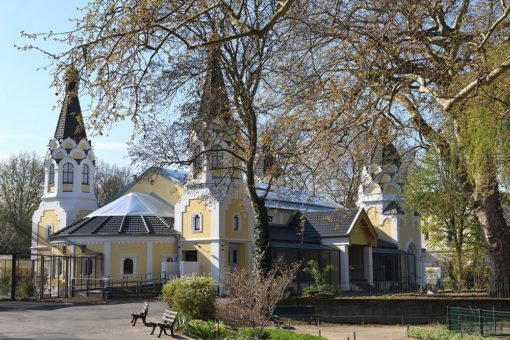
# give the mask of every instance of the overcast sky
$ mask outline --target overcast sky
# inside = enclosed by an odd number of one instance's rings
[[[52,31],[64,31],[73,27],[73,23],[69,22],[69,18],[79,17],[78,7],[82,6],[87,1],[79,0],[0,0],[0,160],[12,153],[23,151],[35,152],[42,157],[45,153],[48,140],[53,137],[60,108],[55,106],[57,102],[56,89],[50,87],[51,77],[48,71],[36,70],[49,64],[49,60],[37,51],[18,51],[13,45],[23,45],[31,42],[20,37],[20,30],[32,33]],[[127,155],[126,141],[130,138],[132,127],[130,122],[126,121],[111,129],[108,135],[95,136],[93,131],[87,130],[88,136],[92,141],[98,159],[121,165],[127,165],[131,162]],[[88,106],[88,98],[82,95],[80,99],[82,111]],[[59,48],[49,44],[48,48]],[[85,110],[83,115],[88,116]]]

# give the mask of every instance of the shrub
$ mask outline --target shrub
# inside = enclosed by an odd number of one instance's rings
[[[270,270],[264,277],[256,270],[250,270],[243,268],[235,268],[224,274],[223,281],[225,285],[227,293],[224,303],[218,305],[218,318],[238,327],[242,325],[250,326],[255,338],[261,338],[264,329],[268,324],[275,308],[278,302],[287,297],[290,292],[288,288],[291,284],[301,263],[297,262],[281,268]]]
[[[297,333],[292,332],[287,330],[279,329],[265,329],[259,334],[254,332],[253,328],[244,328],[240,330],[241,338],[252,339],[259,339],[282,340],[326,340],[326,338],[307,334]]]
[[[214,313],[214,305],[216,296],[215,292],[216,284],[213,278],[209,276],[188,276],[175,279],[164,285],[162,292],[161,299],[166,302],[171,309],[190,319],[201,319],[206,320],[212,317]]]
[[[196,338],[201,339],[220,339],[233,338],[235,337],[230,330],[226,328],[224,324],[211,320],[207,321],[199,320],[188,320],[190,321],[181,320],[179,324],[179,328],[185,335]]]
[[[35,295],[36,291],[36,287],[33,279],[29,277],[28,278],[24,278],[20,280],[18,287],[19,291],[19,297],[23,299],[26,299],[31,298]]]
[[[0,278],[0,295],[8,295],[10,294],[11,286],[11,277],[8,275],[4,275],[4,276]]]
[[[335,267],[332,265],[327,265],[321,268],[316,260],[310,260],[306,262],[306,266],[302,271],[309,273],[314,281],[314,284],[303,289],[302,295],[306,297],[334,297],[336,293],[335,287],[328,282],[328,276],[330,272],[335,270]]]

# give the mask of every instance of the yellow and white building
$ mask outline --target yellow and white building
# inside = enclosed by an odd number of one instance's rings
[[[235,266],[250,267],[253,241],[254,214],[243,179],[235,169],[235,161],[226,150],[235,147],[236,126],[229,116],[226,91],[218,59],[213,54],[199,111],[204,120],[197,123],[192,139],[195,153],[208,157],[197,157],[189,173],[171,169],[151,168],[117,195],[115,200],[98,209],[94,193],[94,155],[91,142],[87,140],[77,96],[78,74],[72,67],[66,74],[66,96],[54,137],[50,142],[45,162],[45,190],[40,207],[33,215],[33,256],[45,256],[52,259],[43,268],[50,273],[50,285],[53,290],[56,283],[69,286],[72,280],[80,277],[125,278],[148,280],[195,273],[212,275],[219,283],[225,270]],[[376,147],[370,163],[365,169],[357,209],[344,209],[329,201],[305,194],[296,194],[285,188],[273,187],[266,198],[271,230],[273,259],[286,261],[316,259],[321,265],[332,264],[338,269],[331,273],[331,281],[342,285],[343,290],[360,290],[384,280],[383,288],[390,288],[390,281],[422,284],[422,273],[419,221],[411,211],[407,211],[401,196],[401,184],[405,174],[392,143]],[[306,273],[300,272],[296,281],[298,288],[309,283],[310,279]],[[259,182],[257,192],[264,195],[267,185]],[[55,259],[74,259],[69,262],[55,261]]]

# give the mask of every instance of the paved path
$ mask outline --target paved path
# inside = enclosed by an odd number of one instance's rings
[[[144,327],[140,320],[134,328],[130,324],[130,311],[139,311],[142,302],[111,304],[85,305],[77,305],[58,303],[21,302],[0,302],[0,339],[120,339],[124,340],[137,339],[157,339],[155,335],[150,335],[150,328]],[[149,317],[157,318],[164,310],[165,304],[161,302],[150,302]]]
[[[140,309],[142,302],[130,303],[116,303],[89,305],[77,305],[61,303],[37,302],[0,302],[0,339],[120,339],[124,340],[139,339],[158,339],[154,336],[149,334],[150,329],[143,326],[140,320],[134,328],[130,324],[130,311],[136,311]],[[309,333],[316,336],[321,329],[321,334],[331,340],[354,340],[353,332],[356,332],[356,340],[407,340],[405,327],[395,326],[384,326],[324,325],[319,328],[304,324],[294,325],[297,332]],[[165,308],[165,303],[158,302],[150,302],[149,317],[156,318],[160,316]],[[171,339],[162,335],[162,339]]]
[[[314,335],[319,335],[319,329],[322,336],[323,336],[330,340],[378,340],[402,340],[409,339],[406,335],[406,327],[400,326],[390,326],[376,325],[372,326],[370,325],[366,326],[354,325],[335,325],[330,324],[319,327],[304,325],[297,325],[294,327],[296,332],[307,333]],[[356,333],[356,337],[354,339],[354,332]]]

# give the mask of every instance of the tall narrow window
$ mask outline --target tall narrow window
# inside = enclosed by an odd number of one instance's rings
[[[200,215],[196,214],[194,214],[192,220],[192,224],[193,232],[200,232],[202,229],[201,219]]]
[[[48,226],[47,227],[47,239],[52,235],[53,231],[52,226],[50,225]]]
[[[233,222],[233,230],[235,231],[239,231],[240,229],[240,219],[239,215],[235,214],[237,215],[234,215]]]
[[[220,146],[215,146],[211,149],[210,154],[210,169],[218,169],[223,167],[223,151]]]
[[[86,164],[84,164],[82,170],[82,184],[87,185],[89,184],[89,166]]]
[[[123,262],[123,274],[126,275],[130,275],[134,273],[134,263],[132,259],[130,258],[126,258]]]
[[[49,184],[52,185],[54,184],[55,178],[55,169],[54,164],[51,164],[49,170]]]
[[[63,183],[66,184],[72,184],[73,182],[73,175],[74,177],[73,170],[73,165],[70,163],[65,163],[63,167]]]

